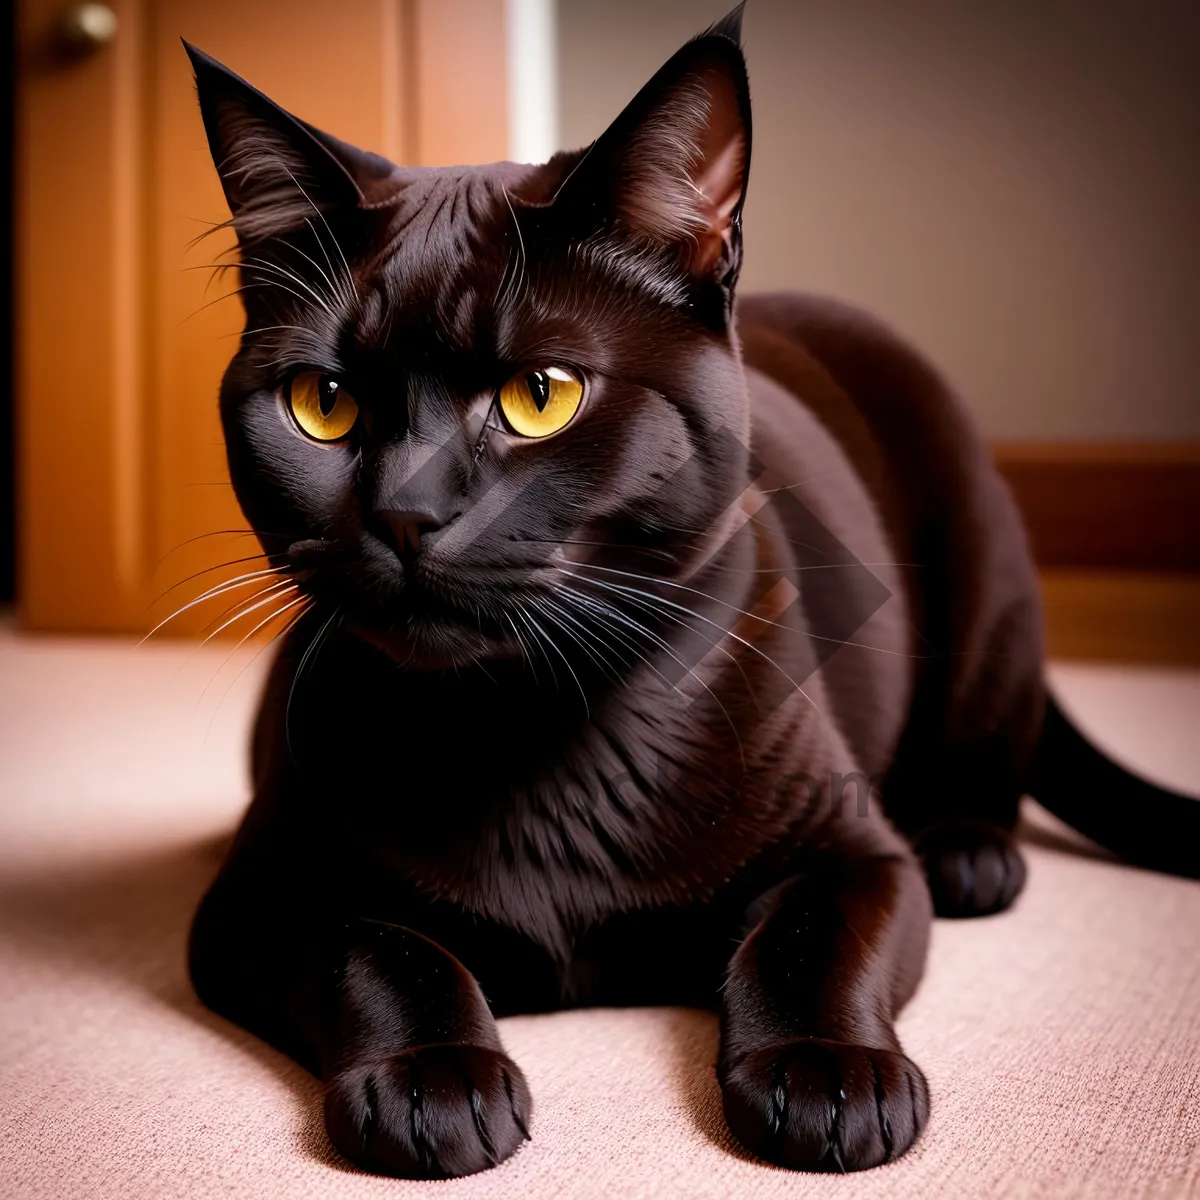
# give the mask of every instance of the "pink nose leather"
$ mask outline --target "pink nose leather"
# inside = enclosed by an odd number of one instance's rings
[[[428,512],[384,510],[376,514],[381,526],[381,532],[397,554],[403,557],[412,556],[419,551],[422,536],[439,528],[440,524]]]

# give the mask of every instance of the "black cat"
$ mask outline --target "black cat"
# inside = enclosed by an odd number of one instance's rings
[[[921,975],[932,915],[993,914],[1013,902],[1025,873],[1011,835],[1024,789],[1061,808],[1083,797],[1080,827],[1152,865],[1196,873],[1196,810],[1127,776],[1083,742],[1045,698],[1036,581],[1015,509],[957,401],[920,357],[874,320],[838,305],[789,294],[734,301],[752,133],[738,11],[677,52],[593,146],[540,165],[410,170],[353,148],[291,116],[190,46],[205,125],[238,236],[247,327],[222,385],[221,408],[234,487],[275,571],[308,599],[278,654],[254,733],[254,803],[191,931],[190,972],[203,1001],[322,1075],[328,1133],[341,1154],[371,1171],[419,1177],[464,1175],[504,1160],[529,1136],[531,1099],[520,1069],[503,1051],[493,1015],[589,1004],[690,1004],[721,1011],[719,1074],[729,1127],[750,1150],[790,1168],[852,1170],[890,1161],[913,1145],[929,1115],[926,1080],[900,1047],[892,1022]],[[1123,830],[1119,803],[1137,800],[1159,825],[1155,838]]]

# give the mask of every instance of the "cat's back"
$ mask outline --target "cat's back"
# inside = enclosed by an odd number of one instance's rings
[[[744,298],[738,306],[738,326],[750,388],[755,454],[776,473],[790,472],[808,485],[801,495],[826,518],[840,522],[857,554],[862,524],[881,528],[886,546],[881,562],[904,565],[885,577],[904,589],[908,620],[921,635],[912,678],[930,712],[946,714],[961,728],[988,728],[995,696],[1019,695],[1020,738],[1034,737],[1040,719],[1043,634],[1037,581],[1025,532],[1011,494],[993,465],[986,445],[958,397],[928,360],[880,321],[843,303],[809,295],[778,293]],[[845,504],[858,486],[858,503]]]
[[[745,297],[738,305],[738,327],[746,366],[769,377],[799,401],[807,417],[814,418],[836,441],[871,494],[898,550],[908,553],[922,533],[945,515],[947,503],[981,504],[996,510],[993,526],[1002,537],[1015,522],[1005,497],[995,499],[991,482],[994,474],[985,446],[957,396],[923,356],[876,317],[837,300],[799,293],[774,293]]]
[[[990,592],[1004,602],[1036,596],[1037,590],[1027,539],[1013,499],[994,466],[986,444],[958,396],[926,358],[876,317],[836,300],[796,293],[773,293],[745,298],[738,306],[738,326],[748,375],[764,374],[799,401],[800,425],[814,419],[837,442],[873,499],[899,557],[940,573],[959,587],[968,586]],[[762,409],[751,385],[753,409]]]

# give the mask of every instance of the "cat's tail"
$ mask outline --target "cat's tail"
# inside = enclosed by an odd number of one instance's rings
[[[1048,696],[1043,728],[1027,791],[1054,815],[1130,863],[1190,878],[1200,878],[1200,800],[1162,789],[1130,773],[1086,739],[1052,698]]]

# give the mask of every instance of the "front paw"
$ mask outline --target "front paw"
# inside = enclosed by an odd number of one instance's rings
[[[331,1142],[344,1157],[371,1172],[409,1178],[441,1178],[462,1176],[483,1170],[506,1159],[527,1139],[532,1100],[520,1069],[501,1051],[461,1044],[434,1044],[346,1068],[331,1077],[325,1095],[325,1123]]]
[[[804,1039],[751,1050],[720,1072],[725,1116],[733,1135],[748,1149],[768,1161],[793,1169],[816,1171],[851,1171],[877,1166],[900,1156],[912,1146],[925,1124],[929,1110],[928,1088],[921,1070],[900,1052],[818,1039]]]
[[[924,864],[936,914],[941,917],[962,918],[990,915],[1008,909],[1023,888],[1026,876],[1024,861],[1011,833],[986,821],[961,819],[946,821],[930,827],[917,836],[915,847]]]

